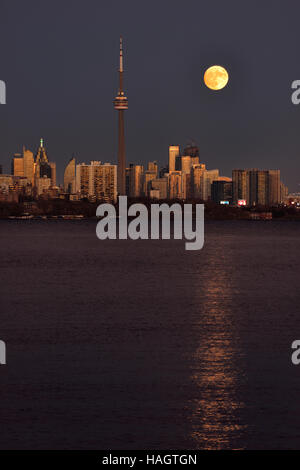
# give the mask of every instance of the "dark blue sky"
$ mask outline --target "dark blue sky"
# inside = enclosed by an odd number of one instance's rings
[[[73,152],[80,162],[96,159],[115,162],[117,153],[117,118],[112,102],[117,91],[119,34],[123,34],[125,51],[125,87],[130,107],[126,114],[126,140],[127,162],[167,161],[169,143],[184,146],[191,138],[200,146],[201,159],[210,168],[220,168],[221,174],[229,176],[233,167],[281,168],[283,181],[293,190],[300,190],[300,107],[291,104],[291,82],[300,78],[300,3],[295,0],[276,1],[217,0],[213,2],[195,1],[103,1],[95,0],[77,1],[0,0],[0,78],[7,83],[7,106],[0,106],[0,162],[8,172],[12,154],[21,150],[23,143],[35,152],[40,138],[44,137],[50,160],[57,161],[59,177]],[[203,72],[212,64],[224,65],[230,73],[230,83],[222,92],[212,92],[203,85]]]

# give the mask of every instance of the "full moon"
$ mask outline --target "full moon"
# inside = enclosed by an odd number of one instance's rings
[[[228,71],[227,73],[226,69],[220,66],[216,65],[209,67],[206,71],[204,75],[204,81],[207,87],[213,90],[219,90],[223,88],[227,85],[229,78]]]

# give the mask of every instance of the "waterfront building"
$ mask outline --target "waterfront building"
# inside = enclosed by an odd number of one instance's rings
[[[217,181],[219,177],[219,171],[218,169],[215,169],[211,170],[205,170],[203,174],[203,187],[202,185],[203,191],[202,198],[205,202],[211,199],[211,186],[213,181]]]
[[[93,193],[98,201],[99,200],[109,202],[117,202],[117,166],[107,163],[101,165],[95,165],[93,168]]]
[[[216,203],[216,204],[220,204],[222,202],[226,202],[231,203],[232,199],[232,183],[231,181],[221,180],[219,179],[218,181],[214,181],[212,182],[211,191],[211,195],[212,201]]]
[[[277,205],[282,201],[281,194],[281,193],[280,170],[276,169],[271,169],[268,171],[269,177],[269,184],[268,191],[269,189],[268,199],[268,203],[270,206]]]
[[[247,205],[253,206],[258,205],[278,205],[283,199],[281,182],[280,181],[280,170],[276,169],[262,170],[254,168],[255,169],[234,169],[232,172],[233,194],[233,203],[237,204],[239,200],[245,200]]]
[[[117,166],[107,163],[102,165],[100,161],[91,161],[90,164],[81,163],[76,165],[76,191],[80,194],[81,198],[87,198],[95,200],[101,200],[115,202],[117,198]]]
[[[191,179],[191,183],[192,197],[196,199],[200,199],[203,200],[204,190],[204,173],[206,170],[205,164],[196,164],[192,166]]]
[[[232,200],[233,204],[237,204],[239,200],[246,200],[248,205],[249,201],[249,172],[248,170],[240,169],[236,169],[232,170],[232,179],[233,191]]]

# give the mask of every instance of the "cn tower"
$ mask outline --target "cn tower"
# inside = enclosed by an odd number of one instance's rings
[[[125,173],[126,169],[125,150],[124,122],[124,110],[128,109],[128,102],[127,98],[124,94],[123,87],[123,41],[121,36],[120,38],[120,52],[119,75],[119,90],[117,95],[114,101],[114,107],[118,112],[118,181],[118,191],[119,195],[126,195]]]

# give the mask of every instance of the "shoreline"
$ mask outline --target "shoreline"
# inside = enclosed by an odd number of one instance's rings
[[[0,221],[49,221],[53,220],[66,221],[75,221],[92,220],[96,221],[101,219],[102,217],[95,216],[73,215],[58,215],[36,216],[12,216],[0,217]],[[238,217],[220,217],[210,215],[205,217],[205,221],[240,221],[261,222],[284,221],[300,221],[300,216],[288,216],[278,217],[266,218]],[[127,216],[128,220],[134,219],[135,217]],[[118,220],[121,218],[117,215],[116,219]]]

